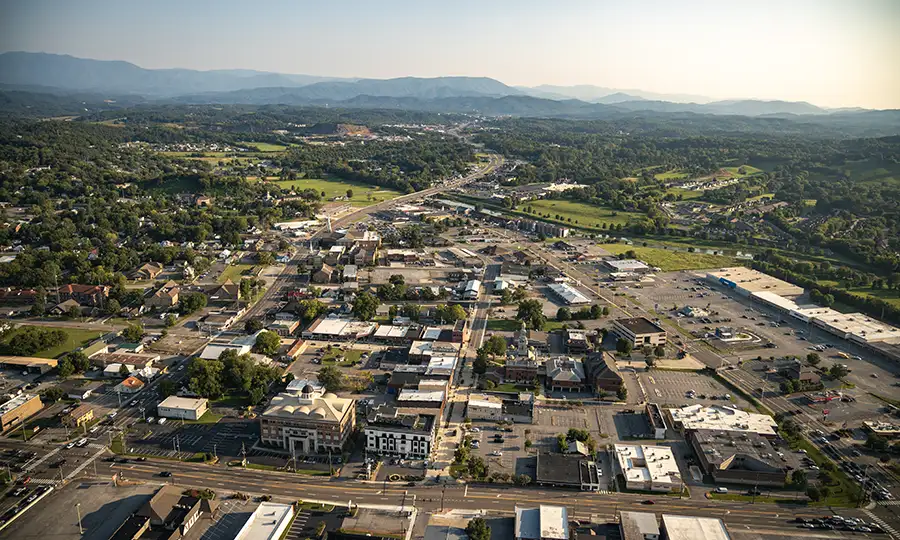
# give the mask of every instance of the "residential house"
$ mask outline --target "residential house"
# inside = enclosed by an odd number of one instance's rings
[[[101,306],[109,295],[110,287],[106,286],[73,284],[68,284],[58,288],[60,302],[71,299],[76,301],[83,306],[89,306],[94,307]]]
[[[156,307],[166,309],[173,307],[178,304],[181,287],[174,281],[168,281],[158,289],[146,300],[146,304],[151,307]]]
[[[227,279],[220,285],[215,287],[208,295],[210,302],[223,304],[224,303],[234,303],[240,300],[240,286],[229,279]]]
[[[314,283],[325,284],[333,282],[337,274],[335,268],[328,264],[323,264],[321,268],[313,273],[311,278]]]
[[[163,271],[163,265],[155,262],[149,262],[142,265],[132,272],[129,277],[134,280],[152,280],[157,278]]]

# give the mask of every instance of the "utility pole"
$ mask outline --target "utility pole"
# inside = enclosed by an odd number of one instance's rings
[[[82,526],[82,524],[80,512],[80,507],[81,503],[79,502],[80,503],[76,503],[76,510],[78,518],[78,523],[80,534],[82,535],[84,534],[84,530]]]
[[[446,487],[446,484],[443,484],[441,494],[441,512],[445,511],[444,510],[444,499]]]
[[[23,421],[21,425],[22,427],[23,438],[24,442],[27,442],[27,433],[25,427],[25,422]]]

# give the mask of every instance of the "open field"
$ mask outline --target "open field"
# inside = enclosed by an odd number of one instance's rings
[[[261,142],[242,141],[237,144],[245,146],[252,146],[256,148],[261,152],[280,152],[285,150],[289,147],[283,145]]]
[[[731,173],[735,177],[739,178],[748,176],[764,172],[760,169],[749,165],[740,165],[742,166],[726,167],[722,168]],[[743,169],[743,172],[740,170]]]
[[[546,220],[587,228],[602,229],[603,223],[608,226],[617,224],[626,225],[630,219],[638,219],[645,216],[640,213],[613,210],[608,207],[601,207],[565,200],[535,200],[520,206],[518,210],[522,210],[526,207],[531,207]],[[556,219],[557,214],[562,219]],[[549,213],[550,217],[545,216]]]
[[[681,172],[676,170],[672,171],[668,171],[661,173],[654,174],[655,179],[663,181],[683,179],[688,178],[688,173]]]
[[[632,250],[636,253],[637,258],[652,266],[660,268],[663,272],[694,269],[719,268],[737,264],[734,258],[723,256],[689,252],[637,246],[631,246],[624,244],[602,244],[602,248],[616,255]]]
[[[233,264],[235,265],[230,265],[225,268],[218,278],[220,284],[228,279],[235,283],[239,283],[242,277],[249,277],[250,270],[256,265],[248,264]]]
[[[352,366],[359,362],[362,354],[367,351],[359,349],[352,349],[344,351],[337,348],[332,348],[331,350],[327,351],[323,354],[322,361],[322,365],[334,365],[346,367]]]
[[[847,289],[848,291],[857,296],[866,297],[873,297],[878,298],[896,306],[900,307],[900,294],[897,290],[881,289],[875,289],[868,287],[852,287]],[[818,283],[829,286],[841,286],[837,281],[827,280],[818,280]]]
[[[365,206],[398,197],[402,194],[390,189],[363,183],[337,179],[308,179],[304,178],[295,180],[282,180],[271,182],[283,189],[293,189],[298,190],[311,189],[325,193],[325,199],[329,200],[338,197],[345,197],[348,189],[353,190],[353,197],[349,200],[353,206]]]
[[[56,329],[61,330],[66,333],[67,339],[61,345],[35,353],[33,356],[44,358],[56,358],[81,346],[85,345],[103,334],[102,332],[62,327],[55,327],[41,326],[37,328],[48,329]],[[5,351],[8,340],[28,325],[23,325],[9,332],[0,343],[0,349]]]
[[[672,194],[676,196],[680,195],[682,198],[682,200],[688,200],[700,198],[704,195],[704,192],[699,190],[692,190],[681,188],[672,187],[665,192],[668,194]]]

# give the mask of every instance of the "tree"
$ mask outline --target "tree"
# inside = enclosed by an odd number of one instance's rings
[[[70,306],[65,313],[65,317],[69,319],[75,319],[81,316],[81,309],[77,306]]]
[[[649,345],[643,345],[641,349],[642,354],[646,357],[648,357],[652,356],[653,352],[653,347]]]
[[[63,344],[67,340],[67,335],[65,331],[58,329],[49,329],[33,326],[27,326],[19,328],[8,340],[5,347],[10,354],[18,356],[30,356],[41,351]]]
[[[335,366],[324,366],[319,371],[317,375],[318,382],[323,385],[326,391],[331,392],[336,392],[342,390],[344,383],[344,377],[341,371]]]
[[[130,371],[127,365],[123,363],[124,364],[121,364],[118,372],[120,376],[124,377],[128,377],[130,375]]]
[[[888,449],[888,440],[883,436],[876,433],[869,433],[866,442],[864,443],[865,447],[877,451],[884,451]]]
[[[542,330],[546,322],[546,318],[543,314],[543,305],[539,300],[533,299],[527,299],[519,302],[516,319],[524,321],[536,330]]]
[[[818,488],[814,486],[807,487],[806,493],[810,500],[815,501],[819,501],[821,498],[821,493]]]
[[[477,356],[472,365],[473,373],[480,375],[482,375],[486,372],[487,368],[487,360],[480,355]]]
[[[597,319],[601,317],[602,315],[602,308],[599,304],[595,304],[590,307],[590,312],[592,320],[593,319]]]
[[[396,286],[403,285],[405,285],[405,279],[403,275],[399,274],[392,274],[389,278],[389,283]]]
[[[665,346],[663,345],[659,345],[654,349],[654,353],[656,357],[661,358],[665,356]]]
[[[260,353],[268,356],[272,356],[276,354],[280,348],[281,344],[281,338],[277,333],[269,331],[262,331],[257,337],[256,343],[253,348],[254,352]]]
[[[351,189],[347,189],[346,192],[346,196],[348,199],[352,199],[354,194],[353,190]]]
[[[75,369],[72,363],[69,359],[64,357],[58,362],[57,367],[58,374],[60,378],[66,378],[70,376],[74,373]]]
[[[264,386],[255,386],[250,389],[249,394],[249,400],[252,405],[256,405],[263,401],[266,394],[266,390]]]
[[[43,403],[48,404],[54,403],[60,400],[65,396],[65,392],[58,386],[53,386],[41,392],[40,396]]]
[[[474,478],[485,478],[488,474],[489,468],[482,457],[478,456],[474,456],[469,458],[467,462],[469,474]]]
[[[840,364],[833,364],[828,371],[830,376],[836,379],[840,379],[844,377],[849,373],[848,368]]]
[[[208,302],[206,295],[198,292],[194,292],[192,293],[184,293],[179,296],[179,312],[183,314],[188,314],[193,313],[206,307]]]
[[[632,342],[624,338],[619,338],[616,343],[616,350],[621,353],[625,355],[630,355],[633,349],[633,345]]]
[[[486,520],[480,517],[477,517],[470,520],[466,527],[465,532],[470,540],[490,540],[491,536],[491,527],[488,526]]]
[[[368,321],[375,317],[377,309],[380,304],[377,298],[366,290],[356,295],[352,305],[352,312],[357,318],[363,321]]]
[[[791,484],[797,489],[801,490],[805,489],[808,483],[808,477],[806,471],[800,469],[796,469],[792,472],[791,479]]]
[[[165,322],[164,320],[165,327],[169,328],[175,326],[177,320],[175,315],[170,313],[166,315]]]
[[[806,359],[809,364],[814,366],[818,365],[821,361],[820,355],[814,352],[812,352],[808,354],[807,355]]]
[[[122,331],[122,335],[127,341],[136,343],[141,341],[140,340],[144,337],[145,333],[143,326],[140,322],[133,324],[129,325]]]
[[[168,379],[162,379],[159,384],[159,391],[162,398],[165,398],[177,394],[177,385],[173,380],[166,378]]]
[[[617,391],[617,398],[621,401],[625,401],[627,398],[628,390],[627,392],[627,388],[624,384],[620,385],[620,386]]]
[[[192,391],[203,397],[216,399],[224,393],[223,376],[224,364],[219,360],[210,360],[199,358],[195,358],[191,363],[188,369],[189,386]]]
[[[507,341],[501,336],[496,334],[491,336],[483,346],[485,353],[497,356],[505,355],[507,348]]]
[[[244,329],[247,334],[254,334],[264,328],[263,322],[258,319],[254,318],[253,319],[249,319],[245,322]]]
[[[556,320],[560,322],[569,321],[572,317],[571,310],[566,307],[560,307],[557,312],[556,316]]]
[[[465,309],[461,306],[457,304],[451,305],[442,304],[435,307],[434,315],[434,319],[441,324],[451,323],[460,320],[464,320],[467,316]]]
[[[275,258],[272,253],[267,251],[257,252],[257,262],[262,266],[269,266],[275,264]]]

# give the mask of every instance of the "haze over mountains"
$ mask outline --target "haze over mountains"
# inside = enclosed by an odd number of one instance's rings
[[[5,100],[21,99],[25,93],[59,96],[73,95],[122,100],[132,103],[191,103],[321,105],[397,108],[507,115],[602,117],[611,111],[644,111],[754,116],[857,114],[863,109],[827,110],[805,102],[746,100],[714,101],[704,96],[659,94],[637,90],[619,90],[588,85],[564,86],[513,87],[487,77],[458,77],[374,79],[347,79],[241,70],[200,71],[184,69],[145,69],[125,61],[101,61],[44,53],[8,52],[0,55],[0,86],[6,92]]]

